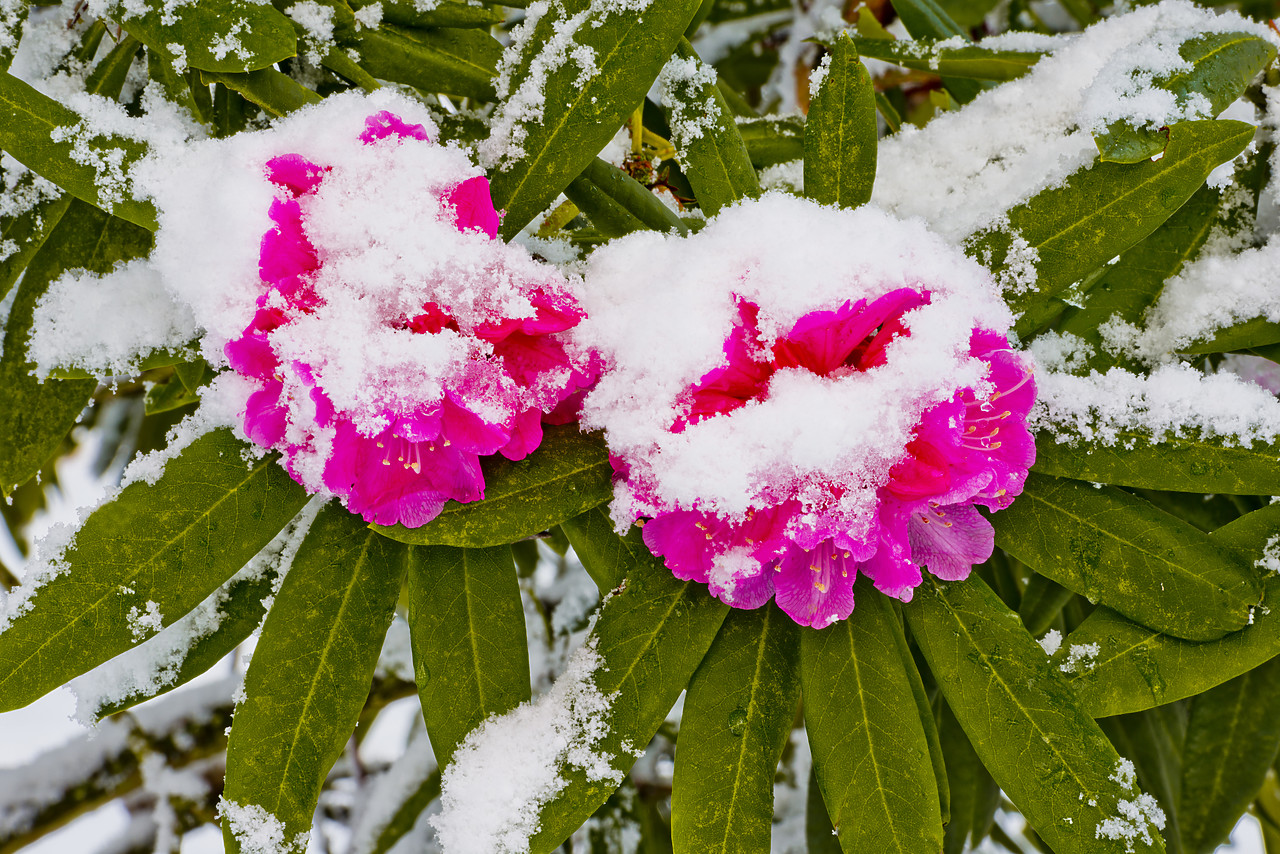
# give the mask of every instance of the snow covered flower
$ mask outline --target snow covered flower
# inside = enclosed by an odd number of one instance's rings
[[[1020,494],[1035,448],[1024,422],[1035,396],[1031,372],[1005,338],[1011,318],[987,272],[914,221],[905,223],[873,208],[842,212],[778,193],[728,209],[690,239],[644,233],[598,249],[587,272],[587,320],[576,333],[582,342],[599,349],[608,370],[583,404],[584,424],[605,430],[619,475],[612,515],[621,527],[641,519],[646,543],[678,577],[705,582],[713,594],[735,607],[756,608],[772,598],[800,624],[822,627],[853,612],[853,581],[861,571],[884,593],[909,601],[924,566],[940,578],[960,579],[992,553],[993,530],[974,504],[998,511]]]
[[[259,269],[263,287],[251,322],[223,348],[231,367],[253,385],[244,411],[244,431],[255,443],[283,452],[288,471],[311,491],[329,491],[370,522],[417,527],[433,519],[449,499],[465,502],[483,498],[482,456],[499,453],[511,459],[523,458],[540,444],[544,419],[560,423],[575,417],[570,398],[592,378],[588,361],[571,353],[562,335],[584,317],[568,281],[556,270],[495,239],[499,221],[485,180],[459,150],[432,144],[427,128],[384,110],[366,119],[357,156],[325,164],[292,152],[276,156],[266,164],[266,176],[278,191],[270,209],[271,228],[261,239]]]

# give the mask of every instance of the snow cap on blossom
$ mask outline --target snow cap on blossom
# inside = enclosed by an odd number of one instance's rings
[[[618,475],[611,512],[620,529],[641,520],[646,543],[678,577],[707,583],[712,594],[736,607],[755,608],[772,599],[800,624],[821,627],[851,615],[855,577],[864,573],[882,593],[908,601],[924,567],[942,579],[959,580],[992,554],[993,530],[974,505],[999,510],[1019,495],[1035,451],[1024,421],[1035,396],[1030,370],[1006,339],[1012,318],[987,272],[916,221],[901,221],[873,207],[842,211],[780,193],[728,208],[690,238],[639,233],[598,249],[588,264],[584,305],[590,318],[575,332],[581,344],[599,350],[606,372],[582,405],[584,426],[605,431]]]
[[[270,225],[261,232],[253,315],[223,348],[227,363],[245,381],[244,434],[261,446],[281,451],[290,474],[311,491],[332,493],[371,523],[419,526],[435,518],[447,500],[472,501],[484,497],[480,457],[497,453],[518,460],[539,446],[544,419],[563,421],[569,398],[591,379],[587,360],[574,356],[562,334],[583,318],[572,284],[557,270],[496,239],[498,220],[486,180],[459,149],[433,143],[435,129],[424,116],[413,122],[387,109],[365,115],[358,130],[343,120],[325,136],[348,134],[345,146],[281,146],[258,167],[274,192],[266,207]]]

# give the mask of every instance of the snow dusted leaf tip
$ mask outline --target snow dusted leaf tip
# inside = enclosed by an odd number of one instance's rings
[[[919,225],[899,221],[878,210],[839,211],[777,193],[725,211],[692,239],[637,234],[597,251],[587,272],[589,318],[578,337],[600,349],[607,371],[584,403],[584,423],[605,429],[620,477],[612,512],[619,526],[643,520],[645,542],[678,577],[707,583],[712,594],[735,607],[755,608],[772,598],[798,623],[819,628],[851,615],[855,577],[864,572],[882,593],[909,601],[925,567],[944,580],[962,579],[993,550],[992,528],[974,505],[1000,510],[1019,494],[1035,449],[1024,422],[1036,395],[1031,372],[1005,338],[1011,318],[985,272]]]

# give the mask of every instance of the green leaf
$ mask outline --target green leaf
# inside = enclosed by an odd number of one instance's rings
[[[752,165],[758,169],[803,159],[804,145],[803,139],[805,126],[798,118],[759,117],[738,122],[738,130],[746,145]]]
[[[1047,577],[1080,594],[1108,606],[1149,627],[1189,640],[1212,641],[1248,624],[1251,608],[1259,602],[1260,587],[1253,572],[1244,561],[1186,522],[1168,514],[1143,499],[1111,486],[1095,488],[1090,484],[1033,473],[1028,476],[1023,494],[1008,508],[992,516],[998,546]]]
[[[306,502],[305,492],[269,457],[244,463],[245,445],[223,429],[196,440],[169,464],[154,485],[138,481],[126,487],[115,500],[96,510],[85,522],[56,568],[20,602],[11,602],[12,623],[0,634],[0,708],[7,710],[20,707],[139,642],[147,632],[137,619],[157,612],[164,626],[183,616],[228,579],[281,530]]]
[[[934,854],[942,847],[943,831],[938,791],[925,731],[897,638],[903,631],[901,619],[889,600],[862,578],[855,587],[857,606],[852,617],[819,631],[804,631],[801,640],[800,672],[803,687],[805,720],[818,781],[843,850],[851,854],[895,852]]]
[[[752,611],[731,610],[705,658],[689,683],[682,720],[671,797],[672,835],[678,854],[704,854],[769,850],[772,826],[774,777],[793,723],[800,694],[798,663],[801,629],[772,602]]]
[[[141,42],[131,36],[126,36],[96,65],[86,81],[86,90],[92,93],[107,95],[114,98],[121,92],[125,80],[137,54],[142,48]]]
[[[53,281],[69,269],[82,268],[101,273],[109,272],[117,262],[144,254],[151,248],[151,234],[125,221],[110,216],[82,202],[73,201],[27,269],[16,295],[4,328],[3,351],[0,355],[0,493],[6,494],[36,474],[57,449],[92,397],[98,383],[92,380],[38,380],[32,373],[35,366],[26,359],[28,340],[33,327],[35,306]]]
[[[494,207],[507,210],[500,231],[507,240],[545,209],[568,184],[585,169],[644,97],[696,12],[701,0],[656,0],[640,15],[615,10],[608,6],[590,6],[586,0],[568,0],[543,14],[533,27],[522,53],[509,72],[512,81],[523,81],[522,86],[537,86],[543,75],[532,75],[529,68],[543,49],[556,50],[561,55],[592,49],[596,61],[588,79],[577,62],[567,61],[547,70],[540,90],[546,100],[538,117],[519,116],[517,122],[523,154],[512,162],[503,163],[491,178]],[[557,47],[549,47],[555,28],[582,17],[571,36],[572,46],[559,43],[568,33],[555,33]],[[504,94],[496,121],[507,121],[504,111],[512,98],[521,99],[518,91]]]
[[[915,39],[929,38],[943,40],[958,37],[965,41],[972,41],[968,32],[962,27],[934,0],[893,0],[893,6],[909,34]],[[973,100],[985,87],[981,82],[971,79],[943,77],[942,83],[958,103],[965,104]]]
[[[82,128],[79,115],[9,74],[0,72],[0,148],[38,174],[80,199],[154,232],[157,226],[155,209],[151,203],[134,200],[129,189],[128,169],[146,152],[144,144],[132,139],[95,135]]]
[[[502,24],[505,16],[500,10],[453,0],[442,0],[430,8],[420,8],[430,4],[420,4],[412,0],[380,0],[382,8],[382,22],[407,27],[455,27],[488,29],[493,26]],[[374,4],[369,0],[354,0],[349,6],[358,9]]]
[[[301,85],[287,75],[272,68],[266,68],[246,73],[202,72],[201,76],[206,85],[219,83],[240,94],[247,100],[259,106],[269,115],[279,117],[311,104],[318,103],[322,100],[321,96]]]
[[[636,758],[626,747],[644,749],[714,641],[729,608],[708,595],[704,585],[675,579],[665,565],[647,550],[636,527],[625,538],[616,536],[604,515],[595,510],[583,525],[566,524],[565,530],[579,555],[604,551],[614,553],[625,576],[623,582],[605,602],[587,643],[593,643],[602,663],[595,675],[596,687],[605,696],[614,695],[605,718],[609,730],[597,750],[611,757],[611,767],[625,773]],[[530,842],[531,854],[548,854],[585,821],[616,787],[607,780],[588,780],[582,770],[575,767],[559,770],[569,783],[541,813],[541,829]],[[583,536],[614,541],[602,547],[588,543]]]
[[[1183,844],[1187,854],[1209,854],[1224,842],[1261,787],[1280,746],[1280,657],[1272,660],[1196,697],[1192,702],[1183,755],[1183,772],[1180,811]]]
[[[825,73],[818,91],[811,100],[804,138],[804,186],[806,195],[821,204],[855,208],[870,200],[876,171],[877,129],[875,94],[868,69],[861,61],[850,37],[844,33],[832,47]]]
[[[412,529],[401,526],[372,526],[386,536],[413,545],[441,545],[476,548],[508,544],[539,533],[610,499],[612,470],[603,442],[598,435],[582,434],[575,424],[544,428],[544,438],[537,450],[521,461],[512,462],[496,454],[481,461],[485,484],[485,500],[469,503],[448,502],[436,518],[422,527]]]
[[[1172,854],[1181,854],[1183,846],[1179,828],[1179,808],[1181,785],[1182,744],[1185,738],[1185,721],[1181,721],[1176,732],[1170,728],[1170,720],[1181,718],[1174,706],[1100,720],[1099,724],[1119,753],[1134,763],[1139,785],[1157,800],[1166,815],[1164,834],[1168,851]]]
[[[425,92],[435,92],[492,101],[494,94],[492,79],[502,47],[487,31],[450,29],[436,30],[413,29],[384,25],[375,29],[361,29],[350,42],[360,53],[360,65],[376,78],[407,84]]]
[[[1276,48],[1267,40],[1255,34],[1240,32],[1218,32],[1195,36],[1182,43],[1178,52],[1188,66],[1171,74],[1156,76],[1148,85],[1174,94],[1179,108],[1185,108],[1190,101],[1207,101],[1210,107],[1202,112],[1215,117],[1241,96],[1249,82],[1276,57]],[[1111,124],[1104,133],[1094,135],[1103,162],[1136,163],[1157,155],[1164,150],[1167,138],[1162,129],[1146,126],[1138,127],[1122,120]]]
[[[283,850],[301,852],[299,837],[309,832],[318,797],[327,774],[349,740],[367,696],[385,634],[391,622],[404,575],[406,548],[369,530],[362,520],[333,502],[321,510],[299,550],[266,619],[245,680],[243,698],[236,711],[228,743],[225,800],[243,809],[259,807],[281,824]],[[235,817],[224,813],[223,836],[228,852],[242,850]]]
[[[617,237],[637,230],[650,229],[662,232],[675,231],[684,235],[688,229],[678,215],[641,184],[618,168],[597,157],[564,190],[566,196],[588,217],[599,232],[606,237]]]
[[[28,2],[20,2],[6,6],[0,13],[0,41],[0,72],[7,71],[21,39],[28,12],[29,6]]]
[[[1071,590],[1044,576],[1037,573],[1032,575],[1025,588],[1018,610],[1019,615],[1027,629],[1032,635],[1040,635],[1048,628],[1074,594]]]
[[[868,38],[854,38],[853,43],[858,55],[877,59],[915,70],[927,71],[950,77],[1002,81],[1014,80],[1026,73],[1045,55],[1041,52],[994,50],[975,45],[938,47],[942,40],[922,38],[909,41]]]
[[[673,141],[679,153],[679,159],[692,186],[699,205],[707,216],[712,216],[724,207],[742,199],[759,195],[761,186],[732,112],[716,82],[697,82],[684,78],[669,85],[664,90],[664,113],[673,131]],[[687,39],[681,38],[676,47],[675,56],[701,69],[715,71],[703,63]]]
[[[561,527],[587,572],[596,584],[601,594],[605,595],[620,585],[634,560],[633,550],[627,539],[616,536],[613,523],[607,511],[601,506],[564,522]]]
[[[409,549],[408,613],[415,674],[423,713],[438,766],[446,767],[464,736],[491,715],[505,713],[531,697],[530,675],[523,606],[510,546],[483,549],[458,549],[446,547],[422,547]]]
[[[1235,495],[1261,495],[1280,494],[1280,445],[1255,440],[1249,447],[1238,445],[1224,446],[1222,438],[1205,438],[1190,431],[1184,436],[1155,436],[1150,431],[1117,430],[1114,444],[1091,442],[1057,443],[1052,436],[1037,435],[1037,456],[1033,471],[1086,481],[1157,490]]]
[[[1171,126],[1169,144],[1162,159],[1135,164],[1098,163],[1077,172],[1062,185],[1044,191],[1008,212],[1008,228],[982,231],[968,241],[968,252],[998,274],[1007,273],[1009,266],[1034,262],[1035,284],[1024,288],[1025,282],[1006,288],[1006,297],[1014,311],[1023,314],[1014,327],[1021,337],[1037,329],[1064,305],[1055,299],[1103,267],[1107,262],[1147,236],[1181,207],[1203,184],[1212,169],[1238,155],[1251,142],[1255,129],[1246,123],[1231,121],[1190,121]]]
[[[1265,317],[1255,317],[1215,330],[1208,338],[1192,343],[1185,348],[1185,352],[1196,354],[1205,353],[1218,353],[1267,347],[1280,343],[1280,324]]]
[[[1119,801],[1136,799],[1137,792],[1115,781],[1120,758],[1092,718],[1081,708],[1068,684],[1017,618],[977,576],[964,582],[946,583],[926,574],[911,603],[903,608],[914,637],[939,683],[940,689],[983,764],[1042,839],[1057,854],[1115,854],[1164,850],[1154,827],[1145,826],[1154,841],[1111,839],[1099,832],[1105,821],[1121,815]]]
[[[989,832],[1000,800],[1000,790],[978,756],[949,706],[943,703],[939,731],[949,786],[951,820],[946,827],[943,849],[943,854],[962,854],[966,850],[976,849]]]
[[[1280,609],[1269,605],[1253,610],[1248,626],[1216,642],[1198,643],[1173,638],[1137,624],[1110,609],[1098,608],[1066,639],[1056,659],[1064,659],[1071,646],[1085,647],[1096,643],[1099,653],[1089,666],[1068,674],[1081,701],[1096,718],[1146,709],[1200,693],[1263,664],[1280,653]],[[1280,504],[1272,504],[1242,517],[1210,535],[1212,541],[1237,553],[1246,562],[1261,560],[1266,543],[1280,531]],[[1280,574],[1268,574],[1264,584],[1264,603],[1280,602]]]
[[[0,217],[0,245],[9,244],[17,249],[0,261],[0,299],[4,298],[53,231],[70,206],[73,198],[70,194],[55,191],[55,195],[48,197],[34,187],[35,175],[29,172],[16,181],[9,191],[10,197],[16,200],[39,192],[39,200],[30,209],[12,216]]]
[[[120,22],[125,30],[172,63],[176,54],[191,68],[205,71],[240,72],[272,67],[276,62],[296,56],[296,40],[293,26],[289,19],[270,5],[240,0],[202,0],[198,3],[175,6],[162,0],[143,0],[142,4],[130,3]],[[144,3],[147,10],[139,14],[134,10]]]
[[[806,854],[841,854],[841,845],[826,808],[814,768],[811,766],[808,780],[806,801],[805,832],[807,850]]]

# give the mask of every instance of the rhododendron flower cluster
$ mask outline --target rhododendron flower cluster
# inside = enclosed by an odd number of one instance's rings
[[[290,474],[310,489],[339,495],[350,510],[375,523],[420,526],[436,516],[447,500],[472,501],[484,497],[479,457],[496,453],[518,460],[539,446],[544,418],[558,423],[575,417],[573,395],[591,379],[588,360],[572,355],[561,334],[584,317],[568,281],[558,271],[495,239],[499,222],[487,185],[459,150],[433,145],[427,128],[384,111],[369,117],[359,138],[369,155],[351,162],[320,163],[296,153],[282,153],[265,164],[267,178],[278,190],[269,212],[273,226],[261,239],[259,270],[264,287],[250,325],[224,348],[232,369],[253,384],[243,421],[246,434],[260,445],[281,451]],[[389,214],[358,218],[370,201],[386,200]]]
[[[697,236],[682,239],[640,234],[597,250],[587,273],[589,318],[578,334],[600,350],[609,370],[583,406],[586,424],[605,429],[620,479],[612,512],[620,527],[642,520],[645,542],[678,577],[707,583],[713,594],[736,607],[755,608],[772,598],[800,624],[822,627],[853,612],[853,581],[862,572],[881,592],[908,601],[924,567],[943,579],[961,579],[993,552],[993,529],[974,505],[998,511],[1019,495],[1035,451],[1024,421],[1035,397],[1031,373],[1005,337],[1011,319],[987,273],[924,228],[872,209],[840,211],[778,194],[722,212]]]

